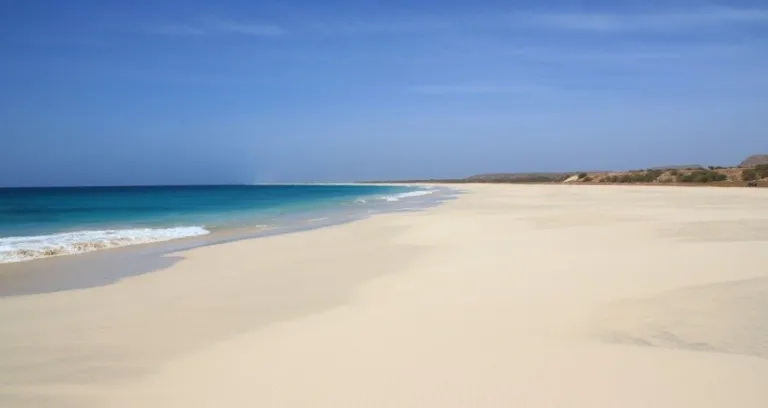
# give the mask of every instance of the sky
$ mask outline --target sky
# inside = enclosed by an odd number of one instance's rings
[[[677,164],[735,165],[750,154],[768,153],[768,3],[764,1],[635,0],[415,1],[392,0],[256,1],[132,0],[0,0],[0,186],[200,184],[466,177],[478,173],[626,169]]]

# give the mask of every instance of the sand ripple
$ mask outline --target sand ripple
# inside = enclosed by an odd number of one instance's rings
[[[757,278],[692,287],[674,290],[647,299],[626,300],[608,305],[599,312],[595,327],[597,336],[608,342],[693,350],[749,355],[768,358],[768,277]]]

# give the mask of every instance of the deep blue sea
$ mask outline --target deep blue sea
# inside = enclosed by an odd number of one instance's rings
[[[43,188],[26,188],[0,189],[0,263],[24,261],[49,256],[86,252],[100,249],[204,235],[216,230],[243,227],[266,228],[328,217],[333,214],[355,212],[362,214],[389,204],[430,195],[434,190],[405,186],[345,185],[260,185],[256,186],[167,186],[145,187]]]

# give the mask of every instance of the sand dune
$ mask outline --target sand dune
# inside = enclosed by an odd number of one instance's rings
[[[195,249],[174,255],[185,259],[166,269],[90,289],[0,298],[0,405],[7,407],[83,406],[106,407],[593,407],[768,407],[768,211],[768,194],[763,190],[689,188],[467,185],[461,198],[426,212],[384,215],[338,227]]]

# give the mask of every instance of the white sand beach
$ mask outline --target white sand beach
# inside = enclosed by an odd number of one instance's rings
[[[542,185],[463,185],[460,198],[423,212],[388,214],[340,226],[199,248],[176,254],[180,260],[170,267],[101,286],[0,298],[0,407],[30,407],[186,408],[209,407],[449,408],[454,407],[768,407],[768,189]]]

